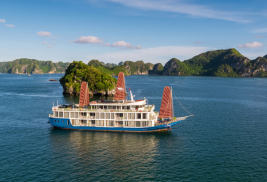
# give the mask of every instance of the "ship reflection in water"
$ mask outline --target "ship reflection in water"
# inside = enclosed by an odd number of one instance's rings
[[[138,176],[142,176],[146,179],[156,179],[157,162],[155,158],[159,156],[158,147],[160,141],[164,138],[172,138],[171,133],[145,133],[141,135],[133,133],[118,133],[98,132],[76,131],[69,131],[51,128],[50,137],[53,158],[59,159],[65,162],[68,161],[68,166],[65,166],[66,169],[61,169],[64,171],[69,171],[74,178],[75,175],[79,179],[99,180],[100,181],[109,179],[124,180],[132,180]],[[61,164],[56,163],[54,167],[60,166],[62,168]],[[147,172],[149,171],[155,171],[153,172]]]

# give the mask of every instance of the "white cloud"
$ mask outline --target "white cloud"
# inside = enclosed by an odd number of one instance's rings
[[[6,22],[5,19],[0,19],[0,23],[5,23]]]
[[[258,42],[250,42],[242,45],[238,45],[239,48],[252,48],[263,47],[264,45],[262,43]]]
[[[167,47],[162,47],[148,48],[137,50],[129,50],[125,51],[111,52],[103,54],[93,55],[88,56],[89,60],[93,59],[97,59],[101,61],[103,61],[107,63],[118,63],[121,61],[131,60],[132,61],[142,60],[145,62],[157,63],[161,63],[165,64],[168,60],[174,57],[183,60],[191,58],[194,56],[206,51],[211,50],[211,48],[207,47],[200,47],[180,46],[165,46]]]
[[[41,44],[49,44],[47,43],[49,42],[45,41]]]
[[[51,32],[41,31],[40,30],[37,34],[37,35],[42,36],[47,36],[47,37],[52,35]]]
[[[6,24],[7,27],[13,27],[11,28],[16,27],[12,24]]]
[[[262,28],[260,29],[256,29],[251,32],[255,33],[266,33],[267,32],[267,28]]]
[[[193,16],[195,16],[207,18],[224,20],[236,22],[246,23],[250,22],[250,21],[239,16],[244,14],[242,13],[215,10],[208,6],[186,3],[186,1],[163,0],[106,0],[115,3],[119,3],[125,6],[132,7],[145,10],[154,10],[168,12],[187,14]]]
[[[118,41],[110,45],[112,47],[123,47],[129,49],[141,49],[142,48],[141,45],[134,46],[129,43],[127,43],[124,41]]]
[[[97,37],[93,36],[86,36],[88,37],[84,36],[81,36],[80,38],[73,41],[75,43],[103,43],[103,40],[102,40]]]

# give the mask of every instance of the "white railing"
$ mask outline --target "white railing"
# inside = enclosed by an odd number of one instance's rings
[[[149,106],[144,108],[144,110],[140,111],[139,111],[135,109],[130,110],[126,110],[120,109],[121,110],[113,109],[93,109],[87,108],[89,109],[81,108],[64,108],[52,107],[52,111],[81,111],[96,112],[152,112],[150,111],[154,109],[154,106],[153,105],[149,105]]]

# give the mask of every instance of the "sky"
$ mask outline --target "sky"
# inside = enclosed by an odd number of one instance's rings
[[[207,51],[221,49],[235,48],[246,57],[253,59],[267,54],[267,0],[215,0],[98,0],[1,0],[0,5],[0,62],[22,58],[68,62],[77,61],[82,61],[86,63],[92,59],[97,59],[106,63],[117,63],[128,60],[133,61],[143,60],[145,62],[165,64],[170,58],[176,58],[182,61]]]

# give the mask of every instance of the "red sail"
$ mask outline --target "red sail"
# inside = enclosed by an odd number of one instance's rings
[[[79,106],[82,107],[89,105],[89,90],[86,82],[82,82],[80,91],[80,95]]]
[[[166,86],[164,89],[162,99],[161,106],[159,114],[159,116],[157,117],[162,118],[169,118],[173,117],[172,100],[172,96],[170,87]]]
[[[125,83],[124,76],[123,72],[120,72],[118,76],[118,78],[116,90],[115,96],[114,100],[125,100]]]

